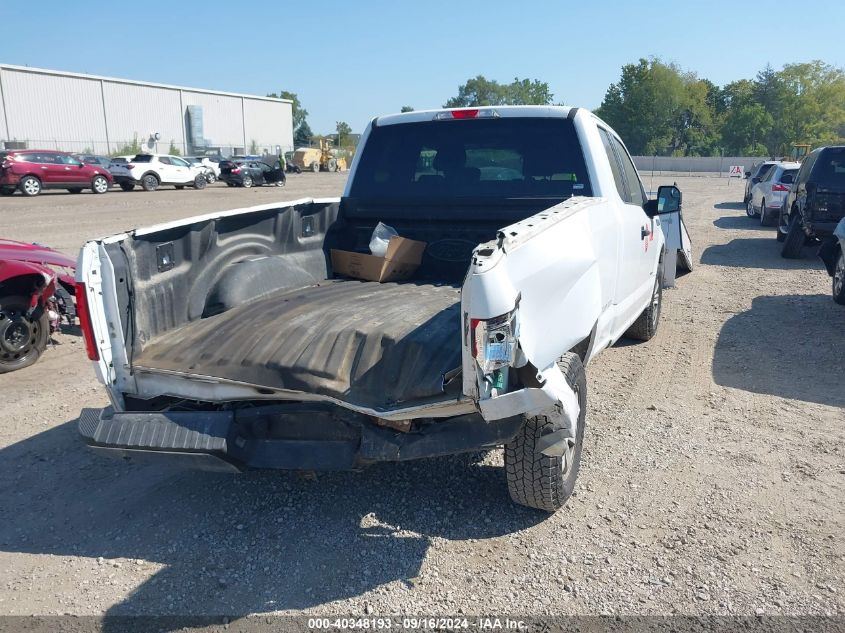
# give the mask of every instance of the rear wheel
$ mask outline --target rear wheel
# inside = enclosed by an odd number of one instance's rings
[[[572,429],[559,407],[535,416],[527,416],[519,433],[511,442],[505,445],[504,458],[508,489],[512,500],[519,504],[549,512],[558,511],[572,494],[579,470],[583,441],[587,400],[587,387],[585,371],[580,358],[572,352],[563,355],[558,364],[568,384],[575,394],[580,411]],[[547,438],[552,434],[556,434],[555,438]]]
[[[212,184],[216,182],[217,178],[215,174],[212,172],[210,172],[205,175],[205,178],[208,184]]]
[[[103,194],[109,191],[109,182],[104,176],[98,175],[93,178],[92,183],[92,191],[96,194]]]
[[[254,183],[252,177],[248,175],[247,175],[243,177],[242,182],[242,186],[246,188],[250,188],[252,187]]]
[[[29,302],[24,296],[6,296],[0,298],[0,373],[5,373],[28,367],[36,362],[46,347],[49,337],[49,323],[46,309],[38,319],[32,320],[27,317]]]
[[[135,186],[134,184],[130,183],[122,183],[121,182],[120,187],[124,192],[129,192],[134,190]]]
[[[207,184],[206,177],[202,175],[198,175],[194,180],[193,187],[200,190],[205,188]]]
[[[805,241],[805,235],[801,227],[799,216],[795,212],[790,221],[788,231],[785,236],[781,254],[783,258],[792,259],[800,258],[803,245]]]
[[[319,172],[320,168],[319,161],[313,161],[311,165],[311,170],[314,174],[315,173]]]
[[[834,272],[832,286],[832,293],[834,301],[845,306],[845,252],[841,248]]]
[[[147,174],[142,177],[141,182],[142,187],[145,191],[150,192],[154,191],[159,187],[160,183],[158,178],[155,174]]]
[[[35,196],[40,194],[42,189],[41,182],[35,176],[27,176],[20,181],[19,187],[22,193],[27,196]]]

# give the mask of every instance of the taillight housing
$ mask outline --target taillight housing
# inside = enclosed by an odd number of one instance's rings
[[[134,169],[135,165],[131,163],[128,163],[124,166],[129,170]]]
[[[234,167],[236,168],[232,168],[230,173],[237,174],[239,174],[241,170],[239,169],[241,168]]]
[[[99,361],[99,352],[93,330],[87,296],[87,289],[84,283],[78,281],[75,285],[76,289],[75,295],[77,316],[78,316],[88,358],[93,361]]]
[[[471,345],[472,355],[484,375],[488,375],[513,363],[515,356],[518,333],[518,325],[516,319],[516,311],[490,319],[471,319],[470,324]]]
[[[791,188],[787,185],[785,185],[780,183],[777,183],[772,186],[772,191],[781,192],[788,192]]]

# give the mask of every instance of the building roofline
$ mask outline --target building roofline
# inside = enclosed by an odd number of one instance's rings
[[[32,67],[7,64],[0,63],[0,70],[22,71],[31,73],[111,82],[116,83],[168,89],[216,95],[226,96],[292,104],[292,100],[255,95],[229,92],[207,89],[165,84],[111,77]]]

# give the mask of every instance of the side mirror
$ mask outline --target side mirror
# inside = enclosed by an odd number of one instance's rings
[[[745,177],[748,178],[751,176],[751,171],[745,171]]]
[[[654,217],[658,215],[671,213],[680,211],[682,199],[682,193],[675,185],[670,186],[659,186],[657,199],[647,201],[644,206],[644,210],[649,217]]]

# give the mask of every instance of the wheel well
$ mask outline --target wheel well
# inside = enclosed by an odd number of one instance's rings
[[[143,174],[139,180],[141,180],[145,177],[149,175],[151,175],[155,176],[158,181],[161,182],[161,177],[155,172],[156,171],[150,170]]]
[[[0,283],[0,295],[21,296],[30,297],[44,285],[44,279],[41,275],[35,274],[26,274],[14,277]]]

